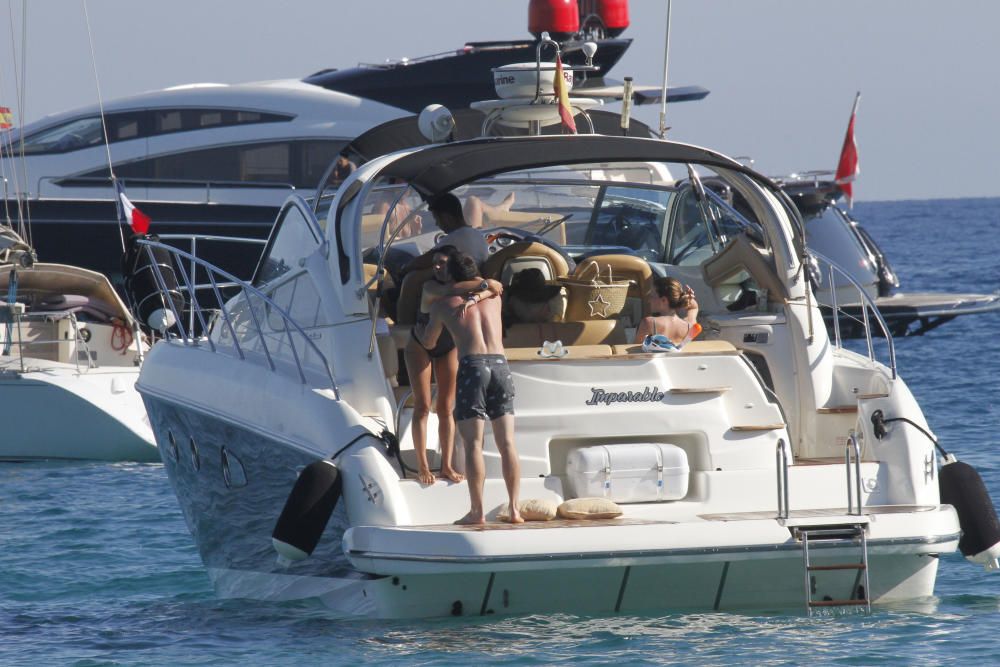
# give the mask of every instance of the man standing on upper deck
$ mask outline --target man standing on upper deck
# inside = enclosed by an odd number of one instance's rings
[[[518,510],[520,469],[513,436],[514,426],[513,405],[514,387],[502,344],[501,299],[479,300],[478,296],[453,296],[440,299],[432,306],[427,326],[417,330],[419,341],[427,347],[433,347],[445,327],[451,334],[459,353],[459,365],[454,416],[464,444],[471,510],[455,523],[462,524],[485,524],[483,501],[485,477],[483,450],[485,419],[491,420],[496,447],[501,457],[502,470],[509,497],[510,523],[524,522]],[[448,260],[448,270],[453,280],[462,281],[474,278],[478,273],[476,262],[466,254],[457,251]]]

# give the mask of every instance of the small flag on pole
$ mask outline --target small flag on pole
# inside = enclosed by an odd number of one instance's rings
[[[0,130],[10,129],[13,125],[13,116],[10,109],[6,107],[0,107]]]
[[[564,83],[564,72],[560,56],[556,54],[556,71],[553,83],[554,88],[554,92],[558,100],[559,113],[563,128],[574,134],[578,133],[575,123],[569,101],[568,92]]]
[[[854,132],[856,115],[860,98],[860,92],[858,92],[855,99],[835,176],[835,181],[846,196],[849,208],[853,206],[853,182],[860,171],[857,145]]]
[[[119,181],[115,179],[115,186],[118,198],[117,202],[118,206],[119,222],[130,226],[134,233],[139,234],[146,234],[149,229],[151,218],[145,214],[139,209],[133,205],[126,195],[123,187]]]

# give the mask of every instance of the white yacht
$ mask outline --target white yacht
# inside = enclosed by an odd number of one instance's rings
[[[19,200],[32,228],[32,245],[45,257],[59,263],[78,264],[116,277],[121,271],[121,245],[107,156],[110,149],[116,176],[126,185],[129,197],[154,221],[154,232],[161,234],[217,234],[255,238],[265,238],[283,199],[302,188],[314,191],[329,163],[350,140],[375,125],[405,113],[387,105],[294,80],[238,84],[190,84],[118,99],[104,104],[109,144],[106,148],[99,107],[95,105],[48,116],[4,136],[5,196],[9,210],[17,210]],[[248,276],[253,258],[229,267]],[[221,264],[223,256],[209,258]]]
[[[691,145],[635,138],[582,135],[478,139],[405,150],[373,159],[354,172],[319,219],[305,202],[292,197],[281,211],[252,282],[226,302],[182,284],[193,310],[209,329],[203,338],[181,327],[149,353],[137,384],[184,516],[218,595],[278,600],[315,597],[344,614],[395,617],[553,612],[596,613],[670,609],[806,608],[901,601],[932,595],[941,555],[957,550],[994,565],[1000,532],[973,540],[971,522],[942,500],[939,478],[965,464],[939,465],[934,438],[914,396],[897,372],[891,339],[868,333],[867,354],[854,353],[829,336],[812,292],[799,214],[771,181],[721,154]],[[491,202],[515,191],[516,206],[490,217],[483,229],[492,251],[482,273],[507,281],[524,268],[538,268],[552,281],[577,273],[570,261],[586,257],[632,283],[616,317],[597,299],[575,304],[579,291],[568,293],[567,320],[509,323],[504,341],[516,388],[516,442],[521,464],[521,498],[554,504],[595,495],[618,502],[618,518],[530,522],[515,527],[495,519],[507,495],[489,430],[485,447],[487,524],[482,528],[452,525],[469,508],[468,486],[441,481],[422,487],[413,472],[411,420],[397,354],[410,332],[425,272],[405,277],[393,320],[383,317],[381,289],[391,249],[408,255],[433,246],[435,233],[404,237],[372,202],[388,182],[401,189],[394,202],[446,193],[476,194]],[[647,353],[631,342],[636,318],[646,313],[643,297],[654,275],[672,275],[695,289],[705,334],[676,353]],[[701,177],[717,177],[746,199],[742,215],[701,186]],[[752,307],[729,309],[749,289],[756,297]],[[220,283],[233,277],[201,264]],[[605,463],[581,470],[578,464],[604,457]],[[876,309],[869,309],[872,328],[881,323]]]
[[[0,401],[7,414],[4,437],[0,441],[0,461],[65,460],[159,461],[150,425],[135,387],[141,360],[148,347],[136,333],[133,317],[103,274],[67,265],[35,262],[32,250],[11,229],[0,230],[0,292],[7,294],[0,307]]]

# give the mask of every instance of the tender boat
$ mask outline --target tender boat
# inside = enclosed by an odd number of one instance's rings
[[[284,204],[253,278],[227,301],[215,290],[199,291],[179,272],[189,312],[175,312],[176,327],[149,353],[137,384],[147,408],[167,474],[218,595],[279,600],[312,597],[345,614],[385,617],[701,609],[858,607],[931,596],[941,555],[957,550],[995,566],[1000,530],[975,527],[997,522],[985,490],[945,504],[941,495],[964,463],[939,464],[935,440],[915,398],[897,372],[891,337],[869,299],[868,355],[852,352],[828,335],[810,281],[811,265],[797,209],[773,182],[717,152],[685,144],[628,137],[582,135],[485,138],[408,149],[371,159],[316,209],[294,196]],[[515,527],[495,520],[506,494],[496,450],[487,431],[486,527],[453,526],[469,507],[468,486],[441,481],[423,488],[413,472],[411,415],[397,354],[411,330],[425,271],[404,277],[392,319],[385,317],[383,300],[392,252],[411,257],[434,246],[434,231],[407,236],[406,224],[378,208],[387,190],[420,214],[419,202],[449,191],[494,203],[513,191],[517,205],[490,215],[482,230],[492,249],[482,273],[508,283],[521,269],[538,268],[549,279],[579,286],[592,263],[630,281],[609,310],[601,291],[569,290],[564,316],[553,321],[508,322],[505,342],[516,389],[516,444],[521,460],[521,497],[553,505],[592,495],[619,502],[618,518],[530,522]],[[672,275],[695,289],[705,334],[676,353],[646,353],[631,341],[653,275]],[[236,278],[180,251],[145,240],[148,251],[171,252],[180,267],[196,261],[212,285]],[[701,182],[716,177],[741,194],[747,206],[739,212]]]
[[[104,275],[74,266],[35,262],[33,250],[11,228],[0,229],[0,292],[7,295],[0,307],[0,401],[7,413],[5,437],[0,441],[0,461],[61,460],[158,461],[159,457],[141,399],[135,389],[140,363],[148,347],[137,334],[133,318]]]
[[[1000,291],[988,294],[900,290],[900,280],[883,251],[868,231],[838,202],[844,193],[832,178],[832,172],[810,171],[775,179],[796,204],[803,218],[808,245],[852,273],[855,280],[874,301],[894,336],[921,335],[963,315],[1000,311]],[[846,337],[863,337],[863,303],[853,286],[825,275],[821,277],[821,287],[817,297],[825,304],[824,314],[832,328],[832,314],[838,309],[843,315],[839,323],[842,335]],[[837,285],[836,295],[830,288],[831,283]]]

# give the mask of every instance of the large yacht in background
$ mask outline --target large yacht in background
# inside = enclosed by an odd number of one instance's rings
[[[192,84],[115,100],[104,104],[115,175],[126,185],[129,198],[153,219],[155,234],[207,234],[265,238],[284,199],[293,192],[308,197],[315,191],[331,158],[349,141],[382,122],[417,111],[429,104],[444,102],[456,111],[492,95],[492,68],[535,58],[535,40],[500,42],[471,42],[456,50],[430,56],[319,72],[298,80],[240,84]],[[8,212],[18,210],[13,199],[24,199],[33,245],[52,262],[76,262],[117,278],[120,273],[121,246],[98,107],[93,106],[52,115],[9,133],[3,141],[7,154],[19,155],[23,136],[25,161],[12,160],[5,191]],[[531,2],[528,28],[537,34],[546,29],[560,36],[567,66],[583,65],[589,57],[582,45],[593,39],[592,67],[574,73],[574,94],[602,100],[622,99],[622,85],[606,76],[632,42],[619,36],[628,24],[626,0],[599,3]],[[208,258],[243,276],[249,275],[257,257],[226,258],[210,254]],[[669,101],[698,100],[709,94],[703,87],[688,86],[668,89]],[[659,88],[636,86],[636,104],[660,101]]]
[[[313,192],[329,162],[348,141],[378,123],[402,115],[400,109],[292,80],[232,85],[206,84],[175,87],[110,101],[103,105],[115,175],[126,185],[130,199],[155,221],[155,232],[174,234],[203,233],[261,238],[267,235],[278,207],[288,195],[301,189]],[[23,134],[24,165],[17,158],[7,173],[17,177],[26,172],[28,181],[12,180],[8,185],[8,200],[22,198],[33,244],[45,257],[59,263],[83,262],[86,267],[111,275],[120,273],[121,243],[99,109],[96,105],[49,116],[14,132],[5,145],[20,154]],[[18,210],[12,201],[8,201],[8,210]]]

